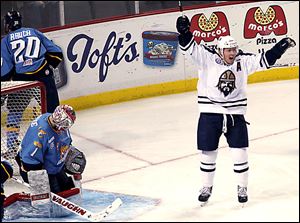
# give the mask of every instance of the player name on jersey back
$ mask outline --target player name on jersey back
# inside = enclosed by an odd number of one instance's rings
[[[31,34],[31,31],[29,30],[23,30],[23,31],[11,33],[9,36],[10,36],[10,41],[11,41],[22,38],[28,36],[32,35]]]

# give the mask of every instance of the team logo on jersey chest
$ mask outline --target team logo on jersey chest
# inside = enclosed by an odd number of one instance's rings
[[[236,88],[235,83],[236,78],[232,71],[231,70],[227,70],[223,73],[222,73],[219,79],[219,81],[216,87],[218,87],[218,91],[219,90],[223,93],[225,97],[228,95]]]

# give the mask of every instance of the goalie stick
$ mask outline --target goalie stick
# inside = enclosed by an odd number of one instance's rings
[[[93,222],[97,222],[101,221],[120,207],[120,205],[124,202],[119,198],[115,199],[113,202],[101,211],[97,213],[92,213],[94,212],[89,211],[82,207],[52,192],[50,192],[51,202],[68,210],[73,213]],[[15,177],[12,177],[13,180],[29,188],[30,188],[30,185],[22,180],[19,179]]]

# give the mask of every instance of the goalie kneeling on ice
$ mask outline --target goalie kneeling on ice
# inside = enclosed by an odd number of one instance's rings
[[[47,217],[51,218],[64,217],[73,213],[69,211],[60,206],[59,206],[52,202],[46,203],[38,206],[32,207],[32,197],[30,193],[22,193],[15,193],[6,198],[3,205],[4,209],[4,220],[13,220],[21,217],[36,218],[43,218]],[[72,176],[73,182],[76,188],[74,188],[60,192],[58,195],[69,200],[69,201],[74,203],[80,205],[82,201],[81,196],[81,174],[84,170],[86,165],[86,161],[85,157],[83,153],[73,146],[72,145],[66,157],[65,164],[65,168],[66,172]],[[75,206],[67,202],[61,201],[62,206],[70,206],[69,208],[79,213],[81,209],[79,206]],[[60,203],[59,199],[54,201],[57,203]],[[55,197],[51,199],[56,199]]]
[[[21,217],[36,218],[54,218],[68,216],[73,213],[69,211],[60,206],[57,205],[51,202],[42,206],[39,206],[39,208],[33,207],[31,204],[31,198],[30,193],[26,193],[15,193],[6,198],[3,205],[4,209],[4,220],[13,220]],[[81,205],[82,200],[81,195],[81,188],[72,188],[72,189],[64,191],[58,193],[59,196],[63,197],[76,204]],[[80,210],[80,206],[69,207],[75,211]],[[62,204],[62,205],[66,206],[72,204]],[[60,201],[55,201],[58,202]]]

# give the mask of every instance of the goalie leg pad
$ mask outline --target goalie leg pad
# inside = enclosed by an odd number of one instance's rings
[[[50,203],[50,188],[48,175],[46,170],[37,170],[35,171],[29,171],[28,174],[28,179],[30,187],[31,201],[32,206],[37,206],[46,204]]]

